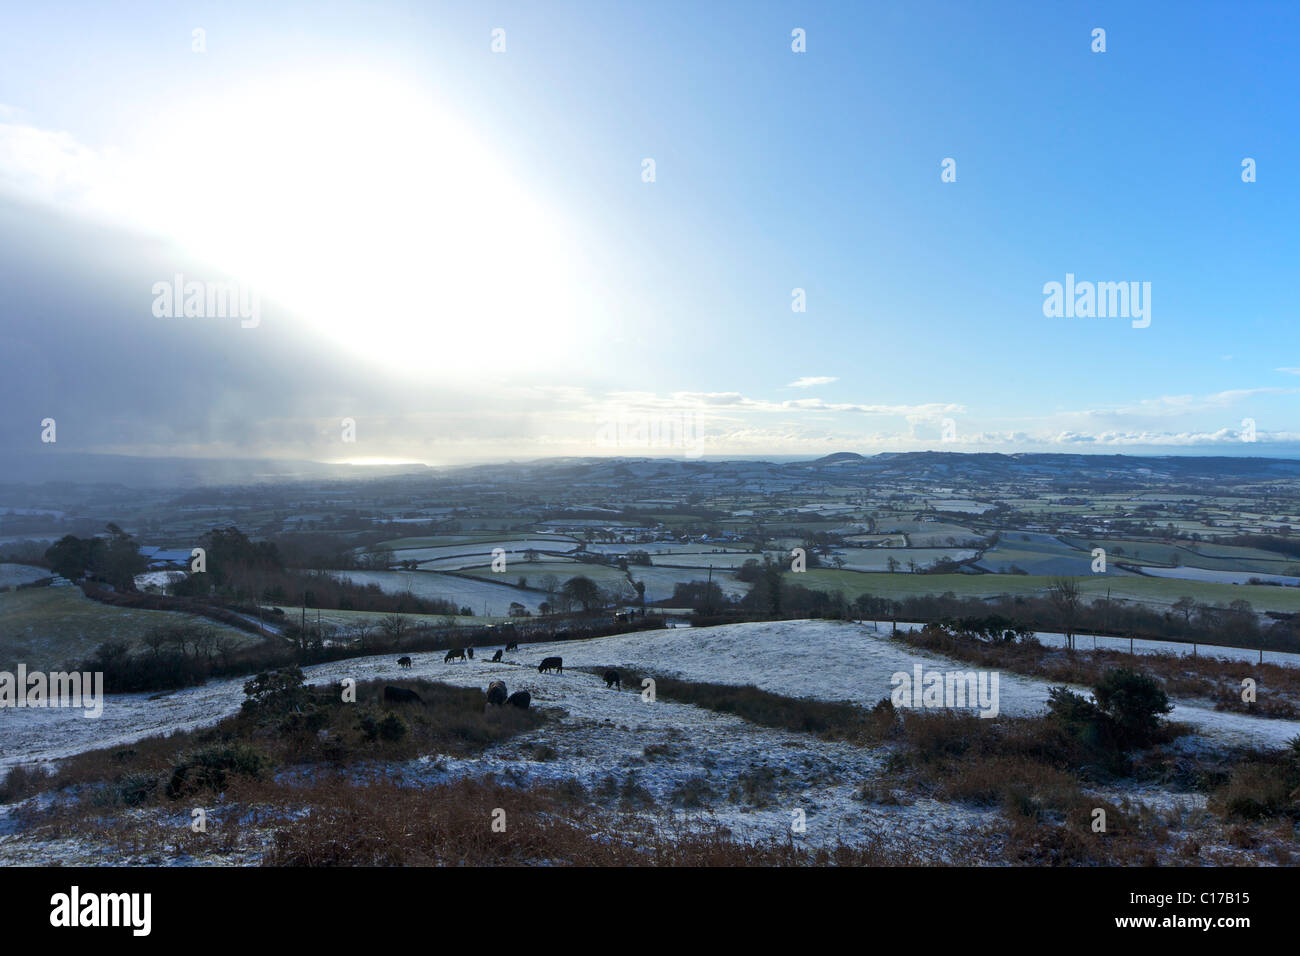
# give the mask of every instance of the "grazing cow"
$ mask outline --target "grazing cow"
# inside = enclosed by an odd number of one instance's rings
[[[498,649],[494,654],[490,661],[494,662],[500,662],[502,659],[502,650]]]
[[[384,687],[383,696],[385,701],[393,703],[416,703],[423,704],[422,698],[414,691],[390,685]]]
[[[465,650],[469,659],[473,659],[474,655],[474,651],[472,647],[470,647]]]
[[[489,683],[487,694],[488,703],[500,706],[506,702],[508,697],[507,688],[504,682],[499,680],[495,680]]]
[[[505,647],[505,651],[518,651],[518,642],[509,642]]]
[[[525,710],[529,708],[531,697],[528,691],[519,691],[509,696],[507,703],[512,706]]]
[[[616,687],[621,690],[621,680],[619,671],[612,669],[606,671],[603,676],[607,687]]]
[[[539,665],[538,669],[539,673],[544,673],[553,670],[563,674],[562,658],[557,656],[545,658]]]
[[[412,660],[410,656],[404,656],[398,659],[397,663],[403,668],[409,669],[412,665]]]
[[[448,650],[444,658],[444,663],[449,663],[455,659],[459,659],[463,661],[466,659],[465,650],[462,648],[454,648],[449,650]]]

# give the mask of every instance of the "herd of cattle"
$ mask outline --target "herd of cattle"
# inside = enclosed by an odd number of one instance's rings
[[[530,706],[531,696],[527,690],[508,695],[505,683],[500,680],[493,680],[488,687],[487,695],[489,704],[500,706],[509,705],[526,710]],[[397,703],[423,703],[422,698],[414,691],[389,685],[384,688],[383,697],[386,702]],[[538,673],[563,673],[563,658],[558,656],[545,657],[538,666]],[[473,647],[448,649],[443,663],[449,663],[455,660],[465,661],[474,657]],[[621,691],[621,676],[617,670],[611,669],[602,674],[607,688],[615,687]],[[410,656],[403,656],[396,663],[405,670],[411,668],[413,661]],[[501,663],[503,651],[499,648],[489,660]],[[518,649],[518,643],[508,643],[503,650],[510,651]]]

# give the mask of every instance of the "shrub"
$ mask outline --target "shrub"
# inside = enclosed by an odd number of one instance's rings
[[[1049,699],[1048,704],[1049,716],[1071,732],[1076,732],[1097,722],[1103,715],[1099,708],[1091,701],[1065,687],[1051,687],[1049,691]]]
[[[193,793],[206,790],[218,793],[225,790],[232,777],[260,778],[271,763],[261,752],[246,744],[236,743],[212,746],[180,756],[173,768],[167,787],[167,795],[174,799]]]
[[[394,742],[404,739],[408,731],[407,725],[398,714],[388,713],[378,724],[378,735],[383,741]]]
[[[359,717],[356,725],[366,742],[373,743],[382,740],[386,742],[397,742],[405,739],[409,731],[408,725],[401,717],[394,713],[388,713],[378,719],[373,713],[366,712]]]
[[[1054,687],[1049,690],[1048,719],[1064,733],[1067,739],[1080,748],[1079,757],[1096,765],[1111,773],[1122,773],[1127,768],[1120,736],[1111,717],[1090,700],[1063,687]]]
[[[1149,675],[1122,666],[1106,673],[1094,688],[1094,694],[1100,707],[1114,722],[1125,742],[1140,746],[1152,740],[1160,726],[1162,716],[1172,711],[1173,707],[1159,682]]]
[[[1233,772],[1228,783],[1215,795],[1214,806],[1226,816],[1249,819],[1272,817],[1296,808],[1296,803],[1290,796],[1292,791],[1285,773],[1276,767],[1258,764],[1248,764]]]
[[[309,693],[304,685],[304,676],[300,668],[294,666],[271,672],[263,672],[244,684],[245,700],[242,705],[243,712],[260,720],[272,719],[296,712],[300,713],[310,706]]]
[[[127,773],[117,785],[116,792],[118,799],[127,806],[137,806],[144,803],[156,794],[161,780],[156,774],[139,772]]]
[[[1211,806],[1226,817],[1252,819],[1287,816],[1300,821],[1300,737],[1292,740],[1288,749],[1267,754],[1254,754],[1234,767],[1226,783],[1212,795]]]
[[[11,803],[20,800],[41,789],[41,785],[45,779],[44,773],[38,769],[19,765],[11,768],[7,775],[0,781],[0,804]]]
[[[957,757],[967,753],[981,729],[981,718],[965,713],[952,713],[945,711],[908,710],[903,719],[904,739],[922,760],[928,761],[946,757]]]

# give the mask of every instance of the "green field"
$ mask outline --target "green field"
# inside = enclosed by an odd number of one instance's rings
[[[319,610],[307,608],[306,617],[309,628],[318,621],[322,624],[342,631],[359,625],[376,626],[391,612],[361,611],[330,609]],[[410,626],[444,627],[448,619],[445,615],[400,614]],[[456,625],[471,626],[506,621],[511,619],[503,617],[460,616],[456,614],[452,619]],[[303,610],[299,607],[280,606],[285,615],[284,620],[273,622],[278,625],[285,622],[300,623]]]
[[[1300,566],[1300,559],[1258,549],[1233,546],[1207,542],[1180,542],[1170,543],[1125,539],[1083,539],[1075,537],[1065,539],[1071,543],[1091,548],[1094,540],[1098,546],[1106,549],[1108,561],[1122,561],[1171,567],[1176,565],[1213,570],[1285,574],[1290,567]]]
[[[1091,573],[1092,551],[1073,547],[1054,536],[1038,533],[1008,532],[1002,534],[996,547],[985,551],[977,566],[988,571],[1008,573],[1013,566],[1032,575],[1085,575]],[[1110,557],[1111,571],[1118,576],[1129,575],[1115,564],[1115,557]]]
[[[241,644],[259,642],[257,636],[202,618],[182,613],[113,607],[93,601],[73,587],[47,587],[0,593],[0,669],[12,671],[18,662],[24,662],[30,668],[57,668],[83,658],[102,642],[113,640],[134,643],[151,629],[183,622],[199,622]]]
[[[952,592],[961,597],[989,597],[1001,594],[1043,596],[1054,578],[1040,575],[930,575],[863,573],[841,570],[814,569],[798,575],[788,575],[787,580],[816,590],[839,591],[850,600],[862,594],[891,598]],[[1190,595],[1200,602],[1227,605],[1236,600],[1247,600],[1257,612],[1272,610],[1288,612],[1300,611],[1300,588],[1239,585],[1150,577],[1098,574],[1075,577],[1082,592],[1091,597],[1104,597],[1109,587],[1112,597],[1159,608],[1171,607],[1181,596]]]

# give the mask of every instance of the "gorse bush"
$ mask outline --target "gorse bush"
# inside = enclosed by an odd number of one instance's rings
[[[372,713],[363,713],[357,722],[357,726],[366,741],[372,743],[381,740],[387,742],[398,742],[406,738],[410,728],[401,717],[394,713],[390,713],[378,718]]]
[[[292,713],[300,713],[311,706],[311,696],[304,683],[304,675],[299,667],[288,667],[275,671],[261,673],[244,684],[246,698],[241,707],[243,713],[259,720],[273,720]]]
[[[172,771],[167,787],[167,794],[174,799],[201,791],[223,792],[233,777],[259,779],[270,766],[270,761],[265,755],[248,744],[235,742],[205,748],[180,756]]]
[[[1076,751],[1081,761],[1109,773],[1123,773],[1128,767],[1114,721],[1091,700],[1064,687],[1049,688],[1048,720],[1058,728]]]
[[[1135,746],[1142,746],[1153,740],[1160,726],[1162,717],[1172,711],[1173,707],[1159,682],[1149,675],[1127,668],[1117,668],[1104,675],[1094,688],[1094,694],[1100,707],[1114,722],[1124,743]]]

